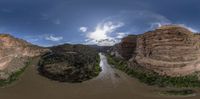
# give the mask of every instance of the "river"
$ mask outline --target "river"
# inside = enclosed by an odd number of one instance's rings
[[[124,73],[111,67],[107,62],[106,58],[103,54],[99,54],[101,59],[100,65],[102,68],[102,72],[96,78],[80,83],[62,83],[55,81],[50,80],[44,77],[39,75],[36,69],[36,65],[33,64],[29,66],[25,72],[18,81],[4,88],[0,88],[0,99],[171,99],[169,98],[178,99],[182,99],[183,97],[175,97],[163,96],[158,94],[161,89],[156,87],[148,86],[131,77],[130,77]],[[196,96],[190,97],[185,97],[183,98],[186,99],[200,99],[200,95],[198,93]],[[38,60],[35,60],[36,64]]]

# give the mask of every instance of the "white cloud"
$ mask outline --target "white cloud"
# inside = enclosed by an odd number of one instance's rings
[[[120,39],[126,36],[128,33],[127,33],[119,32],[121,33],[117,33],[117,37],[116,38]]]
[[[151,29],[156,29],[164,25],[170,25],[172,23],[166,22],[154,22],[156,23],[151,23],[150,28]]]
[[[186,28],[192,32],[196,33],[199,32],[199,31],[191,27],[184,24],[177,24],[167,23],[163,23],[155,22],[157,23],[152,23],[151,25],[151,29],[155,29],[160,27],[164,25],[176,25]]]
[[[106,39],[98,41],[98,45],[101,46],[111,46],[118,42],[116,39]]]
[[[88,44],[109,45],[112,45],[119,42],[124,36],[131,34],[138,34],[143,33],[150,30],[160,27],[160,26],[170,24],[171,22],[168,18],[164,16],[154,12],[141,10],[135,10],[133,11],[123,11],[116,15],[105,18],[102,23],[97,24],[97,25],[92,32],[89,28],[86,33],[87,40],[85,42]]]
[[[78,29],[82,32],[87,32],[88,28],[86,27],[81,27]]]
[[[46,40],[53,41],[59,41],[63,39],[63,37],[59,36],[50,35],[46,35],[45,38]]]
[[[96,44],[102,46],[111,46],[115,44],[117,42],[116,37],[113,37],[109,35],[114,32],[115,32],[115,30],[123,26],[124,24],[120,22],[115,22],[107,21],[109,22],[105,22],[98,24],[94,31],[88,32],[87,32],[86,36],[87,38],[86,43],[89,44]]]

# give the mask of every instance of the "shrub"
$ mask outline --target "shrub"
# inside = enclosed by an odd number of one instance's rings
[[[109,55],[107,55],[108,63],[112,65],[116,68],[123,71],[129,75],[136,78],[140,81],[149,85],[155,85],[161,87],[176,87],[180,88],[185,87],[200,87],[200,82],[196,73],[191,75],[176,77],[172,77],[164,75],[159,75],[158,73],[151,71],[146,70],[143,68],[138,68],[130,69],[128,66],[126,61],[125,60],[121,60],[116,58]]]

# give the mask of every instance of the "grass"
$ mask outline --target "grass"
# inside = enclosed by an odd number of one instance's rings
[[[160,93],[161,95],[174,96],[190,96],[195,94],[196,93],[192,90],[186,89],[182,90],[174,90],[164,91]]]
[[[8,79],[4,80],[0,80],[0,87],[8,85],[19,79],[19,76],[20,78],[21,74],[23,74],[23,73],[28,66],[29,64],[30,66],[30,62],[27,62],[24,67],[15,72],[14,72],[10,75]]]
[[[190,75],[186,76],[176,77],[172,77],[168,76],[160,75],[157,73],[152,71],[148,71],[142,68],[138,68],[130,69],[128,66],[126,61],[124,60],[118,59],[113,57],[109,55],[107,55],[108,63],[112,65],[116,68],[123,71],[129,75],[136,78],[140,81],[149,85],[153,85],[161,87],[168,87],[185,88],[189,88],[200,87],[200,82],[197,75],[195,74]]]

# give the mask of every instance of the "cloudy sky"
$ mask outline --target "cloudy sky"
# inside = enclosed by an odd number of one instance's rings
[[[179,24],[186,27],[191,30],[195,32],[200,32],[200,0],[0,0],[0,33],[9,33],[15,36],[26,40],[32,43],[43,46],[49,46],[66,43],[80,43],[87,44],[110,45],[119,42],[121,38],[129,34],[139,34],[165,24]]]

